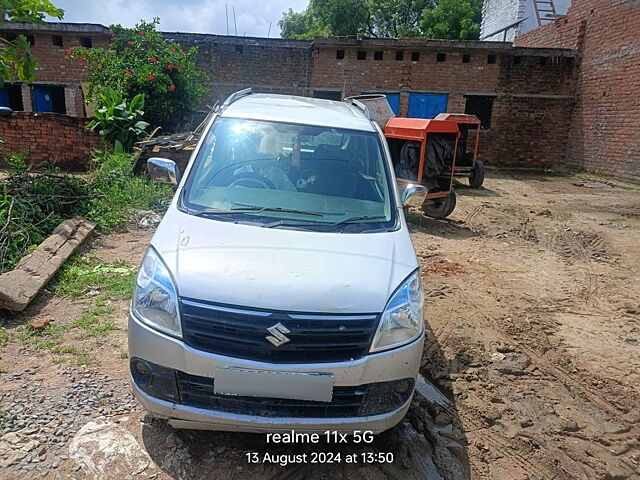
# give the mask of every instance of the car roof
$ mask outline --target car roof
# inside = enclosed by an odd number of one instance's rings
[[[222,113],[222,117],[282,122],[366,131],[374,132],[375,128],[370,120],[355,106],[342,102],[290,95],[268,94],[251,94],[240,98],[227,107]]]

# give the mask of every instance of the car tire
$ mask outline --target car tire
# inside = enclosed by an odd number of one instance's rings
[[[483,161],[477,160],[474,164],[473,170],[469,173],[469,183],[470,187],[475,188],[479,188],[483,185],[485,174],[485,170]]]
[[[425,200],[421,208],[423,213],[427,216],[438,219],[442,219],[445,218],[451,214],[455,208],[457,202],[455,193],[452,189],[447,196],[443,198]]]

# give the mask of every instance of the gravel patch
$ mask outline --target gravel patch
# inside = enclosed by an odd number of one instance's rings
[[[67,444],[79,429],[91,420],[102,419],[118,422],[120,416],[142,410],[133,396],[126,380],[114,378],[107,374],[95,371],[85,367],[65,367],[59,375],[57,384],[61,387],[54,392],[46,385],[51,379],[43,378],[34,366],[24,370],[0,375],[0,383],[11,386],[11,391],[0,394],[0,449],[4,445],[22,453],[12,458],[12,462],[3,469],[8,475],[29,472],[30,478],[50,476],[52,472],[68,460]]]

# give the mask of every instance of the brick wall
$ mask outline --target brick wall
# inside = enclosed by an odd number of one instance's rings
[[[569,121],[575,98],[576,66],[575,51],[512,48],[509,43],[475,42],[365,40],[354,45],[345,40],[321,39],[314,42],[314,66],[310,85],[312,90],[341,90],[345,96],[376,92],[383,93],[400,92],[400,116],[407,115],[409,96],[415,92],[448,94],[448,112],[465,112],[466,96],[477,95],[494,97],[490,129],[481,131],[480,158],[489,164],[529,168],[558,167],[564,160]],[[358,51],[366,51],[366,60],[357,60]],[[419,61],[411,61],[412,52],[419,52]],[[381,61],[375,59],[375,52],[383,52]],[[398,51],[403,51],[402,60],[395,60]],[[337,51],[344,52],[344,58],[337,59]],[[495,63],[490,63],[490,57],[495,57]]]
[[[576,91],[577,101],[571,117],[566,154],[566,165],[593,172],[607,174],[634,181],[640,182],[640,58],[640,1],[636,0],[574,0],[567,17],[517,37],[516,44],[523,46],[546,47],[568,47],[580,49],[582,56],[579,63]]]
[[[209,74],[211,80],[209,84],[210,94],[203,103],[212,105],[217,101],[222,101],[230,94],[240,89],[251,88],[256,92],[300,95],[304,96],[308,94],[308,79],[312,68],[310,50],[311,42],[280,39],[276,38],[272,39],[247,37],[236,37],[216,35],[179,33],[164,33],[165,38],[179,43],[187,48],[195,45],[199,49],[197,62],[198,66]]]
[[[98,135],[85,129],[88,119],[52,113],[16,112],[9,117],[0,117],[0,137],[6,142],[0,145],[0,153],[16,153],[27,149],[29,163],[36,164],[43,162],[55,164],[70,170],[78,170],[87,166],[92,150],[104,147]],[[4,166],[1,154],[0,156],[0,166]]]

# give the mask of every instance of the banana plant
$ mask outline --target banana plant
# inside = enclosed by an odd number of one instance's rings
[[[144,94],[138,94],[129,101],[123,98],[122,94],[112,88],[107,87],[100,94],[98,103],[99,107],[94,112],[94,117],[87,126],[93,131],[97,130],[102,139],[117,153],[122,152],[131,152],[135,143],[145,134],[149,124],[141,120],[144,114],[143,108],[145,99]]]

